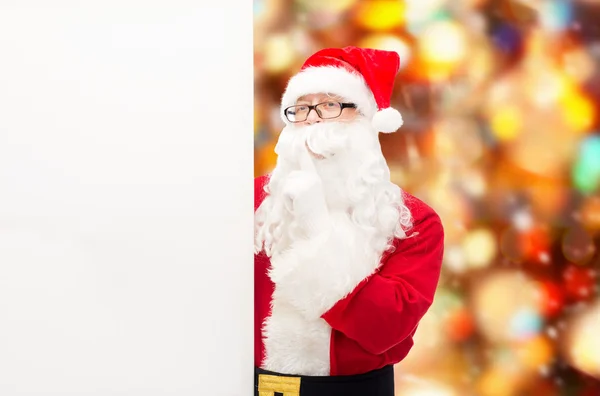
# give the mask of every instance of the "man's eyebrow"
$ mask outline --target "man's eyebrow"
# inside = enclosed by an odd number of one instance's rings
[[[340,102],[344,101],[342,97],[333,95],[326,95],[318,98],[317,102],[320,103],[330,102],[332,101],[337,102],[335,101]],[[298,98],[296,104],[301,104],[299,103],[305,104],[309,104],[310,100],[303,98]]]

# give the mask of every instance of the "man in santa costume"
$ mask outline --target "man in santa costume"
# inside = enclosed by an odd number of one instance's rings
[[[281,101],[281,116],[286,125],[276,145],[277,163],[272,173],[255,179],[255,396],[394,396],[393,365],[405,358],[412,346],[417,325],[432,303],[439,277],[443,253],[443,227],[437,214],[423,202],[403,191],[390,181],[390,173],[380,147],[377,133],[394,133],[402,124],[401,114],[390,106],[390,99],[400,60],[396,52],[348,47],[341,49],[325,49],[313,54],[290,80]]]

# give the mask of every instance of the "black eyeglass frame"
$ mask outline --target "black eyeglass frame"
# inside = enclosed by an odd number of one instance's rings
[[[313,105],[295,105],[287,107],[284,111],[284,115],[289,122],[294,123],[304,122],[309,117],[310,112],[314,110],[321,119],[334,119],[340,117],[342,113],[345,108],[357,108],[357,105],[355,103],[345,102],[325,101],[327,102],[323,102]],[[340,112],[337,116],[324,118],[316,107],[328,103],[338,103],[340,106]],[[299,106],[303,106],[308,107],[308,111],[305,119],[297,121],[293,121],[289,119],[288,114],[288,110]]]

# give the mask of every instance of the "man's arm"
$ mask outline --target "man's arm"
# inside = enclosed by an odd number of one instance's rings
[[[322,316],[331,327],[357,342],[367,351],[373,354],[381,354],[398,344],[413,333],[417,325],[432,304],[439,278],[442,260],[444,232],[439,218],[432,210],[413,229],[420,234],[400,242],[397,249],[389,258],[381,270],[357,287],[350,295],[338,302]]]

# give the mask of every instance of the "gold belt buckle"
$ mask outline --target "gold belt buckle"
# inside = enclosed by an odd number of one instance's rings
[[[301,378],[297,377],[275,376],[271,375],[259,374],[258,383],[258,390],[259,396],[275,396],[275,392],[283,394],[283,396],[300,396],[300,386]]]

